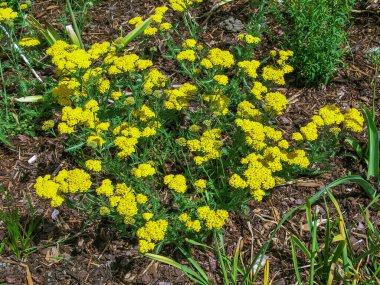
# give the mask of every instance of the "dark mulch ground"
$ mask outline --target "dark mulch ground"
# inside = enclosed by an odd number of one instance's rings
[[[0,283],[14,284],[187,284],[187,280],[180,271],[148,260],[138,255],[136,245],[123,238],[103,221],[95,221],[83,228],[85,220],[81,213],[62,207],[58,215],[54,215],[48,203],[36,197],[33,190],[34,179],[39,175],[55,172],[71,163],[58,140],[43,137],[33,138],[20,135],[11,139],[16,148],[0,147],[0,180],[24,219],[29,211],[28,196],[36,210],[43,218],[34,241],[37,248],[35,252],[22,260],[17,260],[7,249],[0,260]],[[374,13],[353,14],[352,27],[349,33],[349,48],[345,61],[346,66],[327,87],[302,88],[290,87],[283,90],[291,102],[288,112],[281,119],[286,128],[303,124],[313,111],[327,103],[336,103],[345,108],[361,104],[370,105],[371,89],[370,85],[374,72],[373,67],[366,61],[366,52],[373,47],[380,46],[380,36],[379,15]],[[359,173],[363,171],[363,166],[343,158],[338,158],[331,161],[332,165],[330,173],[313,178],[307,178],[275,189],[270,197],[264,202],[251,202],[249,215],[232,217],[226,227],[226,237],[227,251],[232,253],[239,237],[243,238],[244,250],[248,257],[251,251],[256,252],[266,240],[268,236],[287,211],[296,206],[304,203],[304,199],[314,194],[322,187],[351,171]],[[148,1],[100,1],[89,13],[89,24],[84,32],[84,41],[89,42],[115,39],[119,34],[121,28],[128,32],[127,20],[136,15],[146,15],[159,3]],[[306,239],[305,228],[306,219],[303,213],[298,213],[286,224],[273,241],[267,254],[271,265],[270,275],[276,285],[294,283],[294,277],[289,240],[291,233]],[[356,251],[360,252],[364,249],[366,242],[362,227],[360,208],[369,202],[361,189],[351,185],[334,188],[334,194],[340,205],[346,219],[347,227],[355,229],[351,239],[358,242]],[[247,11],[243,9],[244,1],[238,1],[233,5],[226,5],[212,16],[207,23],[207,43],[214,45],[233,41],[233,34],[229,33],[217,24],[230,16],[243,20],[247,20]],[[33,14],[40,19],[47,19],[57,27],[64,7],[62,2],[48,1],[34,1]],[[199,260],[216,284],[220,283],[219,277],[214,274],[217,265],[215,256],[198,251],[194,255]],[[171,248],[166,248],[163,254],[179,259],[180,255]],[[371,218],[378,228],[380,225],[380,213],[372,213]],[[0,224],[0,241],[4,238],[4,225]],[[34,155],[38,156],[37,161],[31,164],[27,161]],[[212,5],[211,1],[203,5],[205,11]],[[56,240],[66,240],[65,243],[55,244]],[[319,206],[323,217],[323,207],[322,202]]]

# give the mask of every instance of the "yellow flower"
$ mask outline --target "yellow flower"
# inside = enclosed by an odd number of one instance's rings
[[[55,120],[46,120],[48,121],[44,121],[43,126],[42,124],[41,129],[45,131],[53,128],[55,124],[54,121]]]
[[[155,214],[148,212],[146,212],[142,214],[142,218],[146,221],[148,221],[152,219],[154,215]]]
[[[237,189],[243,189],[247,187],[247,183],[237,174],[233,174],[230,178],[229,181],[229,185],[234,188]]]
[[[22,38],[19,42],[19,46],[28,47],[32,47],[40,44],[40,41],[38,39],[29,37],[24,37],[26,38]]]
[[[98,172],[100,172],[102,169],[102,165],[100,160],[87,160],[85,163],[86,168],[91,171]]]
[[[166,175],[164,178],[164,184],[168,186],[168,188],[175,191],[179,193],[183,193],[186,192],[187,189],[186,180],[185,176],[184,176],[180,174],[176,175],[170,174],[171,175]]]
[[[344,115],[344,125],[347,129],[352,131],[355,132],[361,132],[363,129],[364,119],[362,115],[359,110],[355,108],[351,108],[346,111]]]
[[[213,78],[215,81],[222,85],[227,85],[229,82],[228,76],[224,75],[215,75]]]
[[[296,141],[302,141],[304,139],[301,133],[300,132],[296,132],[292,134],[292,139]]]
[[[182,47],[185,48],[190,48],[190,49],[195,47],[197,43],[195,39],[187,39],[182,43]]]
[[[110,213],[110,209],[107,207],[104,206],[100,207],[99,211],[100,215],[105,216],[105,215],[109,215]]]
[[[138,178],[152,176],[156,173],[156,171],[154,167],[152,167],[152,165],[148,163],[141,163],[143,164],[139,164],[137,168],[133,168],[131,171],[133,176],[137,177]]]
[[[177,58],[177,60],[181,61],[186,60],[192,62],[194,62],[196,58],[194,50],[186,50],[182,51],[178,54],[176,58]]]
[[[145,204],[148,200],[147,196],[143,194],[137,194],[136,197],[136,202],[139,204]]]
[[[122,95],[122,92],[118,91],[115,91],[111,93],[111,97],[114,98],[112,99],[116,101],[119,100]]]
[[[282,115],[284,110],[285,110],[288,103],[286,96],[279,92],[270,92],[265,95],[266,108],[268,111],[272,111],[277,115]]]
[[[199,179],[194,182],[194,186],[197,190],[201,190],[205,189],[207,185],[207,181],[204,179]]]
[[[145,29],[143,33],[144,35],[148,36],[152,36],[156,34],[158,30],[156,27],[149,27]]]
[[[159,29],[162,31],[166,31],[171,29],[172,28],[172,24],[168,22],[166,22],[161,24],[160,23]]]

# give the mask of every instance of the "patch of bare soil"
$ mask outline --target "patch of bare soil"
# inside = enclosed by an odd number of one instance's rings
[[[0,258],[0,284],[110,284],[190,284],[181,271],[152,261],[138,255],[136,243],[125,239],[104,220],[87,221],[81,213],[65,207],[53,212],[48,203],[36,197],[33,186],[37,176],[56,172],[72,163],[59,141],[44,137],[32,138],[20,135],[12,139],[15,148],[0,146],[0,182],[12,199],[12,205],[19,209],[22,220],[27,220],[30,212],[28,198],[42,219],[33,242],[36,247],[34,252],[21,260],[15,258],[7,247]],[[332,83],[325,87],[303,88],[289,87],[283,90],[291,102],[287,113],[279,119],[289,131],[304,123],[311,116],[313,111],[326,104],[338,104],[345,108],[362,104],[370,106],[371,102],[371,83],[374,73],[373,67],[368,63],[366,54],[369,49],[380,45],[380,33],[379,16],[375,13],[359,13],[353,15],[353,25],[349,33],[348,51],[345,61],[346,66],[335,78]],[[243,238],[243,250],[248,261],[251,252],[256,253],[288,210],[301,204],[325,185],[351,172],[364,173],[363,165],[340,156],[331,160],[331,169],[330,173],[311,178],[303,178],[295,182],[276,188],[271,195],[262,202],[252,202],[246,215],[232,217],[227,224],[225,240],[227,252],[232,253],[239,237]],[[88,18],[89,23],[84,31],[84,40],[91,43],[99,41],[115,39],[122,31],[125,35],[130,29],[127,24],[128,19],[137,15],[146,15],[163,1],[113,1],[102,1],[90,10]],[[310,239],[305,230],[306,219],[303,213],[297,213],[283,227],[273,240],[267,253],[271,265],[269,273],[275,284],[295,284],[290,245],[290,235],[294,234],[306,241]],[[340,204],[348,227],[353,230],[352,240],[357,241],[355,250],[359,253],[365,250],[366,240],[363,230],[363,223],[360,210],[369,201],[362,190],[351,184],[335,188],[333,194]],[[225,5],[213,14],[205,23],[207,43],[211,45],[221,43],[228,44],[234,41],[233,35],[217,24],[231,16],[243,21],[247,20],[246,1],[238,1],[232,5]],[[62,1],[34,1],[33,14],[40,20],[46,19],[55,26],[60,26],[58,19],[64,9]],[[215,284],[220,284],[220,276],[216,275],[217,259],[212,253],[195,250],[193,255],[202,265]],[[184,258],[173,248],[168,247],[161,254],[185,262]],[[380,213],[372,213],[371,220],[380,228]],[[0,241],[5,237],[4,225],[0,223]],[[212,1],[206,1],[203,8],[205,12],[213,5]],[[379,93],[376,102],[378,118],[380,113]],[[319,202],[320,214],[325,217],[323,203]],[[35,162],[29,160],[37,154]],[[333,218],[337,214],[332,210]]]

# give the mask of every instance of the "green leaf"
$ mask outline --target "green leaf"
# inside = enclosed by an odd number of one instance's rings
[[[364,158],[364,155],[363,150],[360,145],[354,138],[350,137],[346,137],[345,140],[355,151],[359,158],[362,159]]]
[[[122,49],[123,48],[129,43],[134,40],[137,36],[144,32],[145,29],[151,24],[152,20],[149,18],[146,20],[141,24],[133,30],[126,35],[125,37],[120,39],[116,41],[116,45],[118,49]]]
[[[380,183],[380,177],[379,162],[380,164],[379,155],[379,138],[378,131],[375,124],[374,119],[371,113],[367,108],[363,108],[364,117],[366,121],[368,127],[369,145],[368,171],[367,175],[367,179],[371,179],[369,178],[374,177],[376,178],[378,183]]]

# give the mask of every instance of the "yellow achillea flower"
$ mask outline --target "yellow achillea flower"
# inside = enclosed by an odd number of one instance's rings
[[[263,68],[262,74],[262,78],[267,81],[271,81],[279,85],[285,85],[285,81],[284,77],[285,73],[283,70],[273,66],[268,65]]]
[[[107,179],[104,179],[102,182],[101,186],[99,186],[96,190],[97,195],[106,195],[104,196],[109,197],[113,195],[114,193],[114,186],[112,184],[111,180]]]
[[[122,95],[122,92],[118,91],[115,91],[111,93],[111,95],[112,99],[116,101],[119,100]]]
[[[198,155],[194,156],[194,162],[198,165],[202,164],[207,161],[221,157],[222,153],[220,152],[220,148],[224,143],[220,140],[221,134],[220,129],[212,129],[204,132],[199,139],[200,140],[194,139],[186,141],[188,147],[191,152],[200,152],[203,156]]]
[[[292,134],[292,139],[295,141],[302,141],[304,139],[301,133],[300,132],[296,132]]]
[[[13,11],[12,8],[0,8],[0,23],[2,22],[9,23],[7,22],[11,23],[14,19],[18,17],[18,13]]]
[[[339,108],[334,105],[326,105],[319,110],[319,114],[322,118],[324,122],[325,125],[329,126],[333,124],[339,124],[343,122],[345,118],[339,109]]]
[[[114,47],[111,47],[111,43],[107,41],[105,41],[101,43],[94,43],[87,52],[90,56],[92,60],[96,60],[110,51],[114,49]]]
[[[218,48],[212,48],[208,53],[207,58],[211,65],[216,67],[231,68],[235,63],[234,56],[228,51],[224,51]],[[202,60],[201,64],[206,68],[208,68],[202,64],[203,60]]]
[[[266,108],[268,111],[272,111],[277,115],[282,115],[284,110],[285,110],[288,103],[286,96],[279,92],[270,92],[265,95]]]
[[[166,22],[161,24],[160,23],[159,29],[162,31],[167,31],[171,29],[172,28],[172,24],[168,22]]]
[[[152,167],[152,165],[148,163],[142,163],[144,164],[139,164],[137,168],[134,168],[131,170],[132,174],[133,175],[138,178],[152,176],[156,173],[156,171],[154,167]]]
[[[191,125],[189,128],[189,131],[192,132],[196,132],[200,131],[200,127],[199,126],[194,124],[195,125]]]
[[[202,206],[197,209],[197,212],[200,218],[205,221],[206,227],[211,230],[214,229],[221,229],[224,225],[229,216],[227,211],[223,210],[211,210],[209,206]]]
[[[187,39],[182,43],[182,47],[185,48],[190,48],[190,49],[195,47],[197,43],[195,39]]]
[[[178,111],[180,111],[188,106],[188,100],[193,96],[194,96],[197,90],[196,86],[188,83],[185,83],[177,89],[167,90],[166,89],[164,93],[166,94],[167,99],[164,104],[165,108],[170,110],[174,109]]]
[[[278,142],[278,147],[285,149],[288,149],[289,148],[289,144],[288,141],[284,140],[282,140]]]
[[[318,131],[317,126],[315,123],[311,122],[305,126],[300,128],[300,132],[302,133],[306,140],[311,141],[313,141],[317,139],[318,137]]]
[[[136,197],[136,202],[139,204],[145,204],[148,200],[147,196],[143,194],[137,194]]]
[[[28,47],[32,47],[40,44],[40,41],[38,39],[29,37],[25,37],[20,40],[18,44],[20,45],[18,46]]]
[[[53,128],[55,124],[53,120],[49,120],[45,121],[41,127],[41,129],[45,131]]]
[[[174,141],[179,145],[181,146],[185,146],[187,145],[187,141],[186,138],[182,137],[178,138]]]
[[[220,90],[217,90],[215,94],[203,95],[203,99],[207,102],[211,102],[211,104],[210,109],[214,116],[226,115],[228,112],[228,107],[229,101],[228,97],[222,94]]]
[[[0,2],[0,7],[7,7],[7,2]]]
[[[139,249],[140,253],[145,253],[149,251],[154,249],[155,245],[155,243],[164,239],[167,230],[168,224],[167,220],[161,219],[160,220],[154,221],[149,221],[142,227],[138,229],[136,234],[139,239]]]
[[[233,174],[230,178],[229,181],[229,185],[234,188],[237,189],[243,189],[247,187],[247,183],[237,174]]]
[[[312,115],[312,119],[311,117],[313,123],[318,127],[324,126],[324,122],[322,117],[318,115],[314,115],[313,117]]]
[[[165,84],[167,80],[166,76],[161,73],[161,72],[154,68],[152,69],[150,69],[149,73],[144,77],[145,82],[143,86],[143,89],[145,94],[149,94],[153,93],[153,89],[156,88],[160,88],[165,87]]]
[[[154,215],[155,214],[148,212],[146,212],[142,214],[142,218],[146,221],[148,221],[152,219]]]
[[[229,79],[228,76],[224,75],[216,75],[212,78],[221,85],[225,85],[224,86],[228,84],[229,83]]]
[[[264,86],[261,82],[255,81],[254,84],[253,89],[252,87],[251,92],[255,97],[256,99],[261,100],[262,98],[262,93],[266,93],[268,91],[266,86]]]
[[[341,128],[337,127],[331,127],[333,128],[329,129],[329,132],[334,133],[332,134],[337,135],[341,132]]]
[[[102,147],[105,142],[105,141],[101,136],[92,134],[92,135],[89,136],[86,141],[89,146],[92,147]]]
[[[199,220],[191,220],[190,216],[188,214],[184,213],[183,213],[177,218],[182,222],[183,222],[188,229],[193,230],[196,232],[199,232],[201,229],[201,225]]]
[[[154,14],[150,16],[151,20],[157,23],[161,23],[163,19],[164,14],[165,14],[168,9],[166,6],[162,6],[155,8]]]
[[[99,211],[100,215],[105,216],[105,215],[109,215],[110,213],[110,209],[107,207],[104,206],[100,207]]]
[[[176,11],[182,12],[186,10],[195,3],[200,3],[204,1],[202,0],[169,0],[170,3],[173,10]]]
[[[260,42],[261,40],[260,38],[256,37],[252,36],[254,35],[246,34],[239,34],[238,37],[238,39],[242,40],[249,44],[256,44]]]
[[[184,50],[179,53],[176,58],[178,59],[176,60],[182,61],[186,60],[190,62],[194,62],[196,58],[195,51],[193,50]]]
[[[149,60],[140,59],[136,61],[136,67],[140,70],[144,70],[152,66],[153,66],[153,62],[150,60]]]
[[[303,150],[295,150],[287,155],[288,163],[288,164],[293,165],[297,165],[303,168],[307,168],[310,164],[310,162],[308,158],[306,156],[306,152]]]
[[[183,193],[186,192],[187,189],[186,180],[185,176],[178,174],[177,175],[169,174],[164,177],[164,184],[168,186],[168,188],[175,191],[179,193]]]
[[[135,17],[129,20],[128,23],[132,25],[136,25],[134,26],[136,27],[142,24],[143,23],[143,19],[139,16]]]
[[[364,119],[362,115],[359,110],[355,108],[351,108],[346,111],[344,115],[344,120],[343,125],[344,123],[345,128],[354,132],[361,132],[363,129]]]
[[[41,197],[51,199],[51,206],[56,207],[60,206],[64,200],[64,195],[67,193],[82,193],[88,191],[92,184],[91,177],[88,173],[81,169],[74,169],[69,171],[65,170],[61,170],[52,180],[50,175],[46,175],[43,177],[38,177],[34,186],[36,190],[36,194]]]
[[[86,168],[91,171],[98,172],[100,172],[102,169],[102,165],[100,160],[87,160],[85,163]]]
[[[262,116],[261,112],[257,109],[256,108],[253,104],[248,101],[244,100],[239,103],[237,107],[237,116],[247,119],[251,119],[255,121],[260,121]]]
[[[249,61],[248,60],[244,61],[238,62],[238,66],[250,77],[254,79],[255,78],[258,76],[257,71],[260,65],[260,62],[256,60],[253,60]]]
[[[246,119],[235,119],[235,124],[241,128],[245,134],[246,142],[249,145],[256,150],[260,150],[264,148],[266,146],[265,139],[266,138],[263,124]]]
[[[145,122],[151,119],[156,117],[156,115],[147,105],[143,104],[141,107],[141,108],[138,112],[136,109],[133,113],[134,116],[138,118],[139,118],[140,121]]]
[[[207,186],[207,181],[204,179],[199,179],[194,182],[194,187],[198,190],[202,190],[206,188]]]
[[[149,27],[145,29],[143,33],[144,35],[149,36],[154,36],[158,31],[159,30],[155,27]]]

